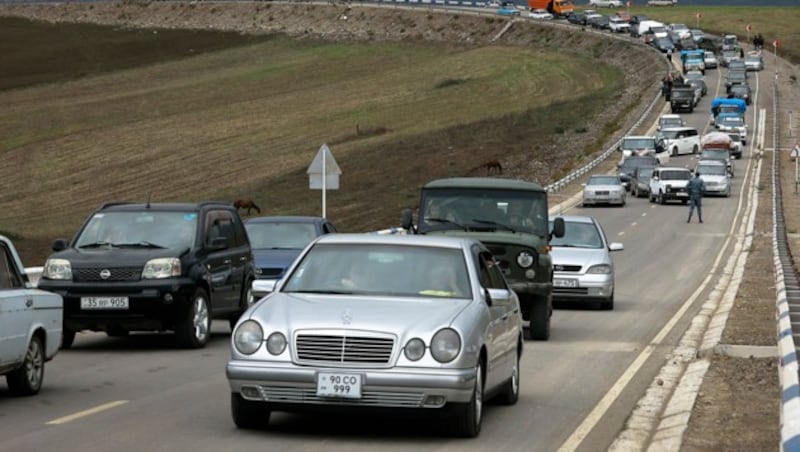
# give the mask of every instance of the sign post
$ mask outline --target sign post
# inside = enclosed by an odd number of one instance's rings
[[[308,168],[307,173],[309,176],[309,189],[322,189],[322,217],[326,218],[326,193],[328,189],[335,190],[339,189],[339,178],[341,171],[330,150],[327,144],[323,144]]]
[[[749,23],[746,27],[747,35],[747,41],[750,42],[750,33],[752,29],[752,27]]]
[[[700,28],[699,24],[700,20],[702,17],[702,13],[698,12],[697,14],[696,12],[696,28]]]
[[[780,45],[780,41],[777,39],[772,42],[774,48],[775,62],[775,68],[776,78],[777,80],[778,68],[778,49]]]

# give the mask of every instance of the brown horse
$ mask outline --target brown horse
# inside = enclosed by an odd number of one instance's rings
[[[476,169],[486,168],[487,174],[488,176],[494,173],[498,174],[502,174],[502,166],[498,159],[492,159],[482,164],[475,168]]]
[[[244,198],[242,199],[238,199],[233,202],[233,206],[239,209],[247,209],[247,215],[250,215],[251,209],[255,209],[260,215],[261,209],[257,206],[253,200],[248,198]]]

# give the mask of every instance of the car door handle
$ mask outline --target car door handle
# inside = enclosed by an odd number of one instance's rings
[[[29,298],[26,301],[26,307],[30,308],[31,307],[33,306],[33,299]]]

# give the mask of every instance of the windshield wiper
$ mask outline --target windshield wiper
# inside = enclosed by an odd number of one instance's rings
[[[461,224],[447,219],[441,218],[429,218],[427,217],[423,220],[427,222],[432,222],[450,224],[458,227],[465,231],[469,230],[468,229],[467,227]]]
[[[141,241],[134,243],[122,243],[114,244],[114,246],[120,247],[143,248],[157,248],[162,249],[166,247],[147,241]]]
[[[489,220],[477,219],[472,219],[471,221],[476,223],[483,224],[492,225],[509,231],[514,233],[518,232],[516,230],[509,226],[504,224]]]
[[[350,290],[340,290],[318,289],[306,289],[304,290],[299,290],[287,291],[287,293],[305,293],[326,294],[330,294],[351,295],[357,292]]]
[[[110,242],[106,241],[97,241],[99,242],[95,242],[79,246],[78,248],[90,248],[109,247],[113,246],[115,245]]]

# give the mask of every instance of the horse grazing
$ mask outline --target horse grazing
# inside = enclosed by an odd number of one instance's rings
[[[475,168],[476,169],[486,168],[487,174],[488,176],[494,173],[498,174],[502,174],[502,166],[498,159],[492,159],[482,164]]]
[[[243,199],[238,199],[233,202],[233,206],[238,209],[236,210],[243,209],[247,209],[247,215],[250,215],[251,209],[255,209],[260,215],[261,209],[257,206],[253,200],[248,198]]]

